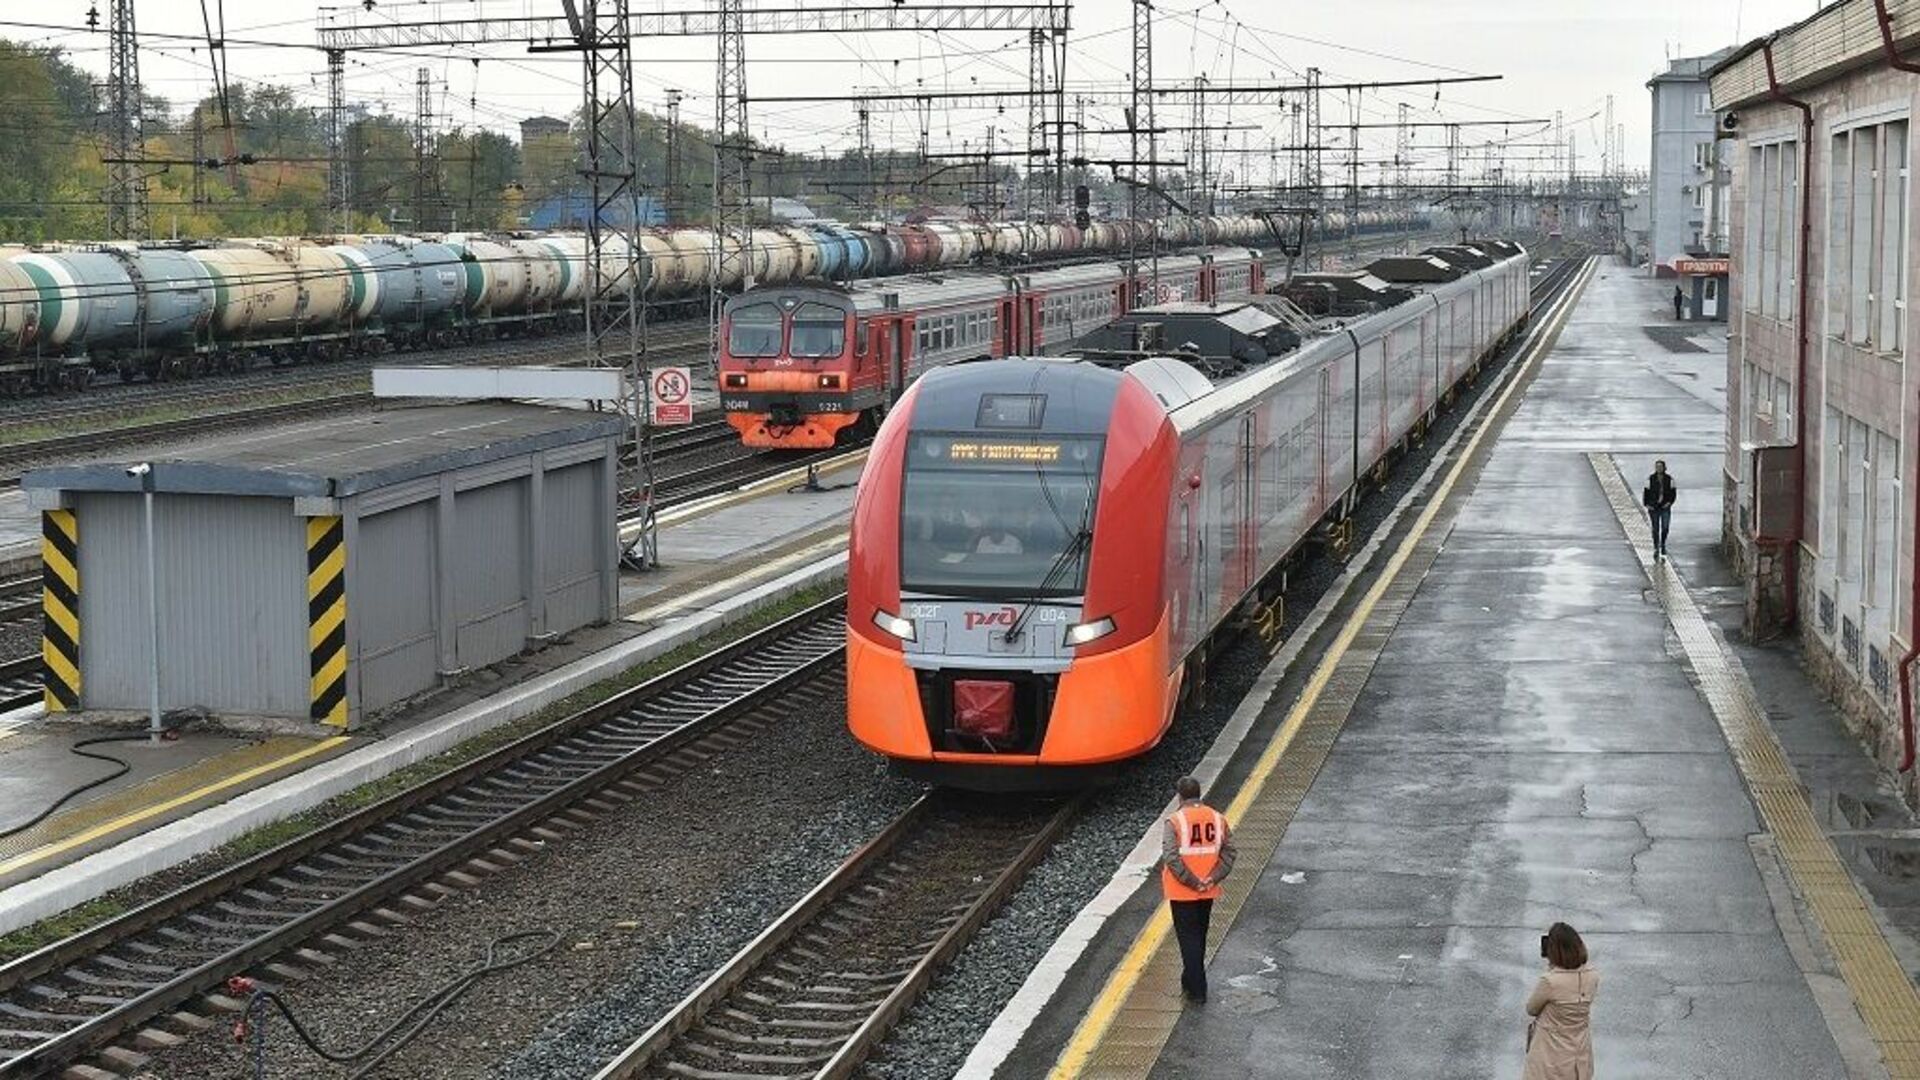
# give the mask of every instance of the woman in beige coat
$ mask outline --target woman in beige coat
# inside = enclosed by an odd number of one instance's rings
[[[1593,1080],[1594,1071],[1589,1017],[1600,975],[1588,965],[1588,953],[1578,933],[1566,923],[1555,923],[1543,939],[1543,952],[1549,965],[1527,1001],[1526,1010],[1531,1018],[1523,1080]]]

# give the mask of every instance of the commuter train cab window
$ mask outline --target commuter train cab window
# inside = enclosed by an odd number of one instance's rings
[[[1100,437],[959,433],[917,433],[909,443],[903,488],[901,586],[907,593],[1004,599],[1073,596],[1083,592],[1104,442]]]
[[[728,353],[735,357],[774,357],[780,354],[782,321],[779,309],[771,304],[752,304],[736,308],[731,315],[731,327],[728,339]]]
[[[794,312],[789,351],[792,356],[802,358],[837,357],[843,352],[845,344],[845,312],[820,303],[803,303]]]

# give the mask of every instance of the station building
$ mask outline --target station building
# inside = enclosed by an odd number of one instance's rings
[[[1920,103],[1920,0],[1859,0],[1828,6],[1801,22],[1739,47],[1710,72],[1712,100],[1732,164],[1730,329],[1722,537],[1747,583],[1747,630],[1763,635],[1794,628],[1812,668],[1884,763],[1898,766],[1908,755],[1914,714],[1900,691],[1919,639],[1915,564],[1915,430],[1920,379],[1909,359],[1913,289],[1911,119]],[[1908,772],[1903,785],[1911,802],[1919,789]]]

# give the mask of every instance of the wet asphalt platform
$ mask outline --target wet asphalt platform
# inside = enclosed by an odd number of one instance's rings
[[[1086,972],[1118,1008],[1102,1040],[1082,1022],[1067,1051],[1084,1053],[1083,1077],[1515,1078],[1522,1072],[1526,997],[1542,969],[1538,941],[1550,923],[1564,919],[1584,933],[1603,983],[1593,1014],[1597,1075],[1611,1080],[1695,1077],[1849,1080],[1912,1073],[1904,1058],[1920,1040],[1910,979],[1915,968],[1914,824],[1802,671],[1790,643],[1753,647],[1738,640],[1739,590],[1719,554],[1726,326],[1673,323],[1666,284],[1610,263],[1601,266],[1487,453],[1481,471],[1456,489],[1427,567],[1371,642],[1371,670],[1265,864],[1245,860],[1237,875],[1251,893],[1216,919],[1209,1005],[1182,1010],[1154,974]],[[1792,805],[1816,840],[1783,856],[1777,815],[1757,808],[1751,762],[1729,751],[1728,709],[1707,687],[1746,687],[1753,722],[1770,733],[1807,796]],[[1655,457],[1665,458],[1679,485],[1668,575],[1633,547],[1638,492]],[[1866,897],[1867,931],[1829,948],[1830,902],[1802,891],[1812,848],[1829,853],[1842,893]],[[1153,1011],[1176,1016],[1170,1033],[1144,1034]],[[1885,961],[1876,972],[1851,961],[1858,944]],[[1898,1007],[1860,1009],[1883,987]],[[1059,1003],[1085,1014],[1092,990]]]

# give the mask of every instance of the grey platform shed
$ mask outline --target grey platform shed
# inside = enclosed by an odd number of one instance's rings
[[[201,708],[219,717],[306,719],[339,728],[583,625],[610,621],[617,603],[616,471],[620,420],[607,414],[505,402],[384,409],[225,438],[205,450],[153,462],[162,708]],[[29,501],[42,512],[47,588],[48,707],[52,709],[138,711],[147,708],[149,664],[142,481],[123,464],[95,464],[34,470],[22,479]]]

